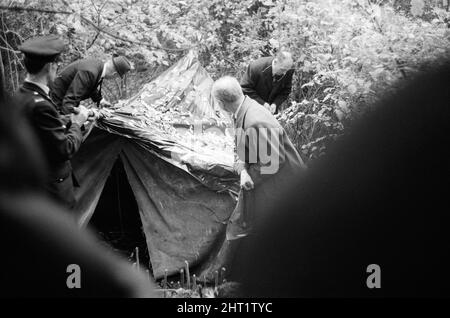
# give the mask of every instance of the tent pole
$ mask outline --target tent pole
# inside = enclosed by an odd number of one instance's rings
[[[214,271],[215,280],[214,289],[215,290],[217,290],[219,283],[219,273],[217,269],[216,271]]]
[[[221,268],[220,278],[221,284],[224,284],[226,279],[225,278],[226,272],[226,268],[224,267]]]
[[[190,287],[190,275],[189,264],[187,260],[185,260],[186,269],[185,269],[187,281],[186,280],[187,285],[186,289],[190,289],[191,285]]]
[[[184,288],[184,269],[180,269],[180,276],[181,286],[179,287]]]
[[[197,275],[193,274],[193,283],[192,288],[194,292],[197,292],[197,288],[198,290],[197,285],[196,276]]]
[[[117,200],[117,206],[119,214],[120,225],[121,231],[121,238],[123,237],[124,233],[123,222],[121,206],[120,193],[119,177],[119,173],[117,169],[116,168],[115,175],[116,182]]]
[[[168,281],[167,283],[168,270],[166,269],[165,268],[164,273],[163,288],[166,289],[169,287],[167,285]]]

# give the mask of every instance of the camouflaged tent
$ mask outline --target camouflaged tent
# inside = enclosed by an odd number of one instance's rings
[[[198,61],[194,52],[190,53],[150,83],[146,84],[137,95],[110,108],[101,110],[101,116],[88,136],[73,161],[74,171],[81,185],[76,194],[78,203],[75,209],[78,214],[80,224],[86,226],[96,212],[96,208],[114,164],[119,160],[124,167],[127,181],[131,187],[139,211],[154,277],[161,278],[167,269],[168,275],[177,274],[186,259],[198,275],[203,275],[223,266],[223,247],[225,228],[236,203],[235,197],[238,191],[238,178],[233,173],[233,139],[225,128],[230,126],[229,119],[212,106],[210,92],[213,81]]]

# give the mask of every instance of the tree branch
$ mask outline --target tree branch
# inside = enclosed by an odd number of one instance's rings
[[[166,51],[175,52],[181,52],[189,50],[197,47],[197,45],[189,47],[181,48],[177,49],[173,48],[169,48],[161,46],[156,46],[150,42],[140,41],[136,41],[125,38],[113,33],[112,32],[98,26],[93,22],[86,18],[80,14],[80,18],[85,22],[90,25],[94,28],[99,32],[103,33],[118,40],[132,44],[150,47],[154,49],[161,49]],[[75,12],[51,10],[34,8],[25,8],[16,6],[12,7],[0,6],[0,10],[25,11],[30,11],[47,13],[58,14],[65,14],[69,15],[72,14],[76,14]],[[65,6],[69,7],[68,3],[64,0],[60,0]]]
[[[13,34],[19,38],[20,42],[23,42],[23,37],[19,34],[16,32],[11,30],[7,30],[6,32],[5,30],[5,34],[7,34],[9,33]]]
[[[197,46],[195,46],[184,48],[176,49],[168,48],[160,46],[160,47],[156,46],[149,42],[135,41],[122,37],[113,33],[112,32],[99,27],[93,22],[86,18],[82,15],[80,13],[80,18],[85,22],[92,26],[93,27],[98,31],[110,36],[116,39],[133,44],[147,46],[156,49],[161,49],[166,51],[179,52],[186,51],[191,49],[195,47]],[[70,7],[66,0],[60,0],[62,4],[66,5],[65,6],[70,8]]]
[[[359,7],[370,17],[370,19],[373,23],[376,29],[381,35],[385,36],[385,34],[382,28],[382,27],[372,14],[362,5],[358,2],[356,2]],[[398,59],[394,57],[394,61],[403,78],[407,78],[406,72],[405,71],[402,67]],[[393,50],[391,45],[388,45],[388,50],[392,53],[394,53],[394,50]],[[371,6],[371,4],[369,0],[368,1],[368,5]]]
[[[86,50],[85,48],[86,51],[90,49],[93,45],[97,39],[101,32],[99,31],[98,30],[95,36],[87,48],[86,46]]]
[[[9,52],[10,52],[14,53],[15,57],[23,69],[23,66],[18,55],[20,52],[21,51],[16,51],[9,43],[6,38],[5,38],[1,35],[0,34],[0,39],[8,46],[9,46],[10,49],[4,48]],[[4,31],[3,29],[3,33],[5,33]],[[9,56],[9,53],[8,54]]]
[[[116,39],[133,44],[146,46],[151,47],[155,49],[161,49],[167,51],[178,52],[187,51],[197,46],[194,46],[183,48],[176,49],[168,48],[160,46],[160,47],[156,46],[149,42],[140,41],[136,41],[125,38],[115,34],[110,31],[103,29],[105,28],[100,28],[91,21],[87,19],[82,16],[80,16],[82,20],[89,24],[97,30]]]
[[[64,11],[59,11],[46,9],[32,8],[28,8],[16,6],[9,7],[1,5],[0,6],[0,10],[17,11],[39,12],[43,13],[60,14],[68,14],[68,15],[72,14],[72,12]]]
[[[9,51],[17,54],[18,52],[18,51],[2,46],[0,46],[0,49],[7,51]],[[3,41],[3,38],[2,39]]]
[[[104,0],[100,7],[98,9],[93,0],[90,0],[92,5],[93,5],[97,13],[97,27],[100,28],[101,20],[101,13],[103,8],[106,3],[107,0]],[[91,42],[88,47],[85,47],[85,52],[91,48],[99,36],[101,32],[98,29],[96,33],[96,34]]]

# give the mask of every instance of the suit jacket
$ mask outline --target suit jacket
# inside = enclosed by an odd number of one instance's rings
[[[101,76],[103,72],[104,63],[100,60],[94,59],[83,59],[71,63],[60,72],[55,80],[51,85],[51,93],[50,95],[57,106],[59,111],[66,115],[73,112],[74,107],[78,107],[81,101],[90,98],[95,102],[100,102],[101,98]]]
[[[71,157],[78,151],[82,141],[82,134],[80,126],[75,123],[71,123],[69,129],[64,125],[64,121],[62,117],[58,112],[55,105],[47,94],[39,87],[32,83],[25,82],[15,96],[15,102],[20,106],[20,110],[28,120],[35,134],[40,142],[44,154],[47,160],[49,168],[46,185],[48,191],[52,193],[55,197],[70,206],[74,203],[72,175],[72,167],[70,161]]]
[[[245,94],[262,105],[267,102],[268,104],[276,103],[276,113],[278,113],[280,109],[280,105],[285,101],[291,92],[292,84],[292,79],[294,70],[290,70],[279,80],[273,80],[272,65],[273,57],[264,57],[250,63],[245,74],[241,80],[241,86],[244,93]]]
[[[275,203],[277,198],[290,186],[290,182],[306,167],[299,154],[285,132],[276,119],[267,109],[263,108],[255,101],[247,96],[235,117],[236,136],[235,141],[236,153],[235,170],[239,175],[245,167],[253,181],[255,186],[251,191],[242,190],[240,198],[246,202],[239,202],[246,214],[243,218],[245,223],[249,223],[251,228],[258,219],[257,215],[263,210]],[[233,220],[240,219],[236,216],[232,216]]]

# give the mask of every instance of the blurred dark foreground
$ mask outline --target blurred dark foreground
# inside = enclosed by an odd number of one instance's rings
[[[289,189],[280,189],[280,198],[276,207],[261,211],[262,225],[254,235],[244,241],[232,267],[238,270],[242,289],[238,294],[249,297],[381,297],[450,296],[449,258],[450,226],[448,213],[449,195],[449,139],[450,63],[445,66],[417,77],[395,95],[385,98],[372,113],[359,122],[320,159]],[[78,229],[68,213],[50,200],[41,191],[45,167],[39,148],[27,125],[14,111],[15,106],[3,97],[0,107],[0,213],[1,257],[0,280],[2,297],[139,297],[156,296],[156,286],[122,260],[104,250],[89,233]],[[67,288],[69,264],[79,265],[83,276],[81,289]],[[373,288],[372,264],[379,267],[379,288]]]
[[[387,97],[376,106],[375,111],[359,122],[320,159],[289,189],[284,189],[277,206],[262,213],[263,225],[248,242],[243,242],[243,252],[235,258],[234,267],[239,268],[245,295],[255,297],[417,297],[450,296],[450,277],[447,272],[450,267],[450,218],[449,209],[450,187],[450,62],[414,79],[393,96]],[[374,279],[371,264],[378,265],[379,288],[373,288]]]

